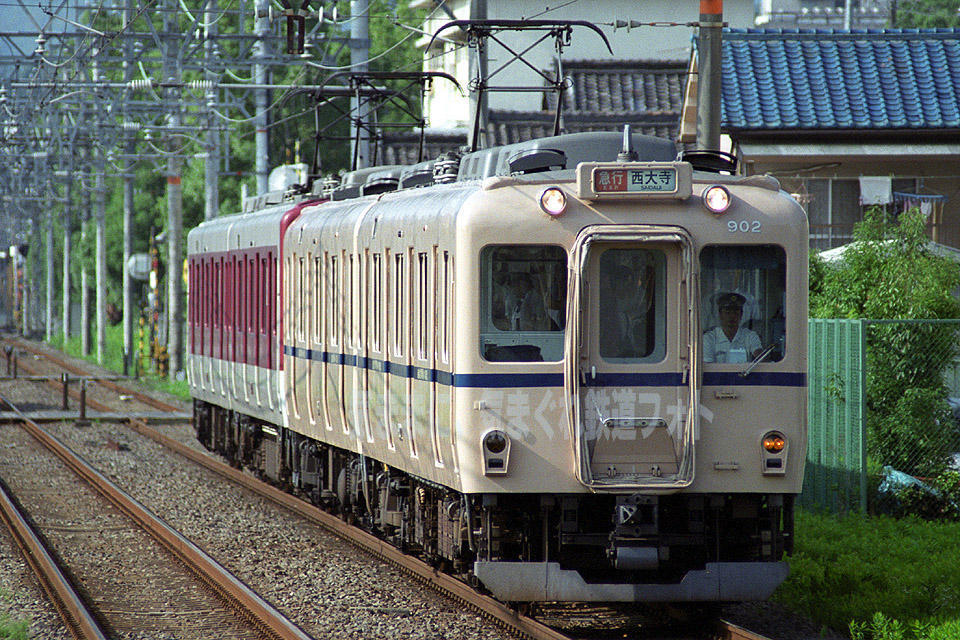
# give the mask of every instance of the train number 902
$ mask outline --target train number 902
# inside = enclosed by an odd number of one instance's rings
[[[762,225],[759,220],[750,221],[744,220],[739,221],[729,220],[727,224],[728,231],[732,233],[760,233]]]

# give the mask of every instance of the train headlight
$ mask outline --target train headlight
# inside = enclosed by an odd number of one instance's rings
[[[539,199],[539,203],[542,210],[549,215],[554,217],[562,215],[566,211],[567,201],[565,193],[558,187],[549,187],[542,192]]]
[[[728,190],[723,185],[710,185],[702,193],[702,199],[705,207],[714,214],[719,214],[725,212],[729,207],[731,203],[731,196]]]
[[[511,440],[507,434],[499,430],[490,430],[483,435],[481,444],[484,475],[506,475],[508,471]]]
[[[761,439],[761,449],[762,471],[765,475],[784,475],[786,470],[788,447],[788,440],[784,434],[776,430],[765,432]]]

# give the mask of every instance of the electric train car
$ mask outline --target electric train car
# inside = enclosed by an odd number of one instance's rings
[[[678,161],[673,143],[645,136],[587,132],[530,141],[408,167],[375,168],[347,178],[343,186],[245,214],[202,224],[190,233],[190,377],[198,436],[205,445],[458,574],[470,576],[503,601],[729,601],[767,598],[787,574],[783,554],[792,547],[794,498],[801,491],[806,439],[807,219],[801,207],[768,176],[745,177],[700,170],[717,165],[703,152]]]

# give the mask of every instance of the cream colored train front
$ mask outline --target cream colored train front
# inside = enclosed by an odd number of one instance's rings
[[[804,211],[771,179],[695,171],[691,162],[676,161],[672,143],[637,135],[626,150],[617,134],[575,134],[465,155],[455,181],[329,201],[306,207],[284,233],[282,294],[286,429],[281,428],[281,473],[315,501],[351,514],[389,539],[478,579],[500,599],[514,601],[719,601],[766,598],[787,574],[782,555],[792,546],[794,498],[801,488],[805,453],[807,229]],[[411,171],[391,167],[366,176],[368,184],[382,184]]]

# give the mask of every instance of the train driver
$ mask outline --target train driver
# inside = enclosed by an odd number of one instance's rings
[[[745,327],[740,327],[743,308],[746,298],[738,293],[724,291],[717,298],[719,325],[706,332],[703,339],[703,362],[734,363],[743,363],[754,359],[762,350],[761,341],[757,333]]]

